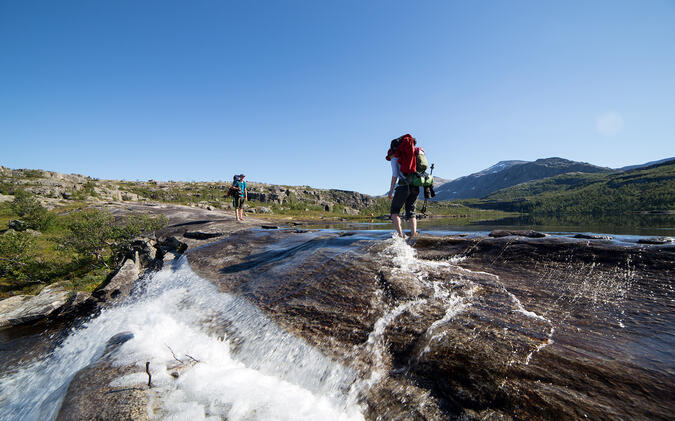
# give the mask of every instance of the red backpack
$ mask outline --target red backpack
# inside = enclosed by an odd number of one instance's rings
[[[400,142],[394,154],[398,159],[398,163],[401,171],[405,176],[416,172],[415,140],[409,133],[400,137]]]

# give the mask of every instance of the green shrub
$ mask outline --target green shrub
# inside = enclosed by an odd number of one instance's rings
[[[0,236],[0,276],[12,278],[17,281],[23,281],[30,278],[30,266],[34,261],[35,242],[34,238],[29,234],[24,232],[16,232],[11,230]]]
[[[35,197],[31,193],[21,190],[17,190],[14,195],[15,197],[11,204],[12,209],[26,224],[27,228],[35,229],[41,231],[47,228],[52,219],[51,216]]]
[[[24,178],[32,179],[37,178],[42,178],[42,171],[38,170],[30,169],[24,169],[19,171]]]
[[[66,231],[59,241],[60,248],[64,251],[74,253],[84,259],[92,259],[95,264],[110,267],[109,263],[114,265],[120,262],[129,251],[132,240],[144,233],[155,231],[166,225],[166,217],[162,216],[153,217],[141,214],[134,214],[123,217],[116,220],[108,211],[91,209],[78,212],[71,215],[65,224]]]

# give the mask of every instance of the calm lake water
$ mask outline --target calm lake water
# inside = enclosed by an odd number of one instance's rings
[[[487,232],[497,229],[516,229],[520,230],[529,229],[550,233],[588,233],[629,236],[675,236],[675,215],[629,215],[596,217],[585,215],[577,216],[573,215],[561,217],[536,217],[525,215],[520,217],[514,217],[492,220],[471,221],[469,218],[441,217],[425,218],[418,220],[418,227],[421,233],[461,232]],[[374,219],[356,223],[312,224],[307,227],[318,228],[374,230],[393,230],[393,224],[387,220]]]

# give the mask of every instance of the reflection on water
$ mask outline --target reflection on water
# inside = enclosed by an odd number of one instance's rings
[[[529,229],[552,233],[586,233],[609,234],[644,236],[670,236],[675,235],[675,214],[649,214],[645,215],[627,215],[605,216],[580,215],[543,216],[524,215],[492,220],[476,220],[472,218],[444,217],[431,217],[418,219],[418,227],[421,232],[440,231],[458,232],[490,231],[496,229]],[[330,223],[322,222],[308,225],[307,228],[326,229],[375,230],[393,230],[393,224],[385,219],[369,219],[356,222],[346,222]],[[403,227],[407,229],[405,222]]]

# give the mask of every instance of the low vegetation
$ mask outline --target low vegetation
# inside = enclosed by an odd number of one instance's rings
[[[481,200],[462,201],[467,206],[486,209],[496,209],[530,214],[551,215],[571,214],[610,215],[624,214],[634,212],[650,212],[675,210],[675,162],[671,162],[625,172],[615,172],[607,174],[589,174],[575,173],[565,174],[533,182],[525,183],[494,193]]]
[[[22,190],[14,192],[14,199],[11,203],[11,208],[16,215],[20,218],[26,228],[41,231],[47,228],[52,221],[52,217],[33,195]]]
[[[66,281],[73,289],[91,291],[117,269],[123,258],[129,252],[131,241],[140,235],[158,230],[167,223],[164,217],[150,217],[146,215],[132,215],[116,218],[104,210],[86,208],[86,204],[81,202],[56,211],[47,211],[31,193],[17,193],[13,202],[0,204],[0,298],[22,293],[33,293],[43,286],[58,281]],[[21,230],[9,229],[9,222],[18,220],[22,221]]]

